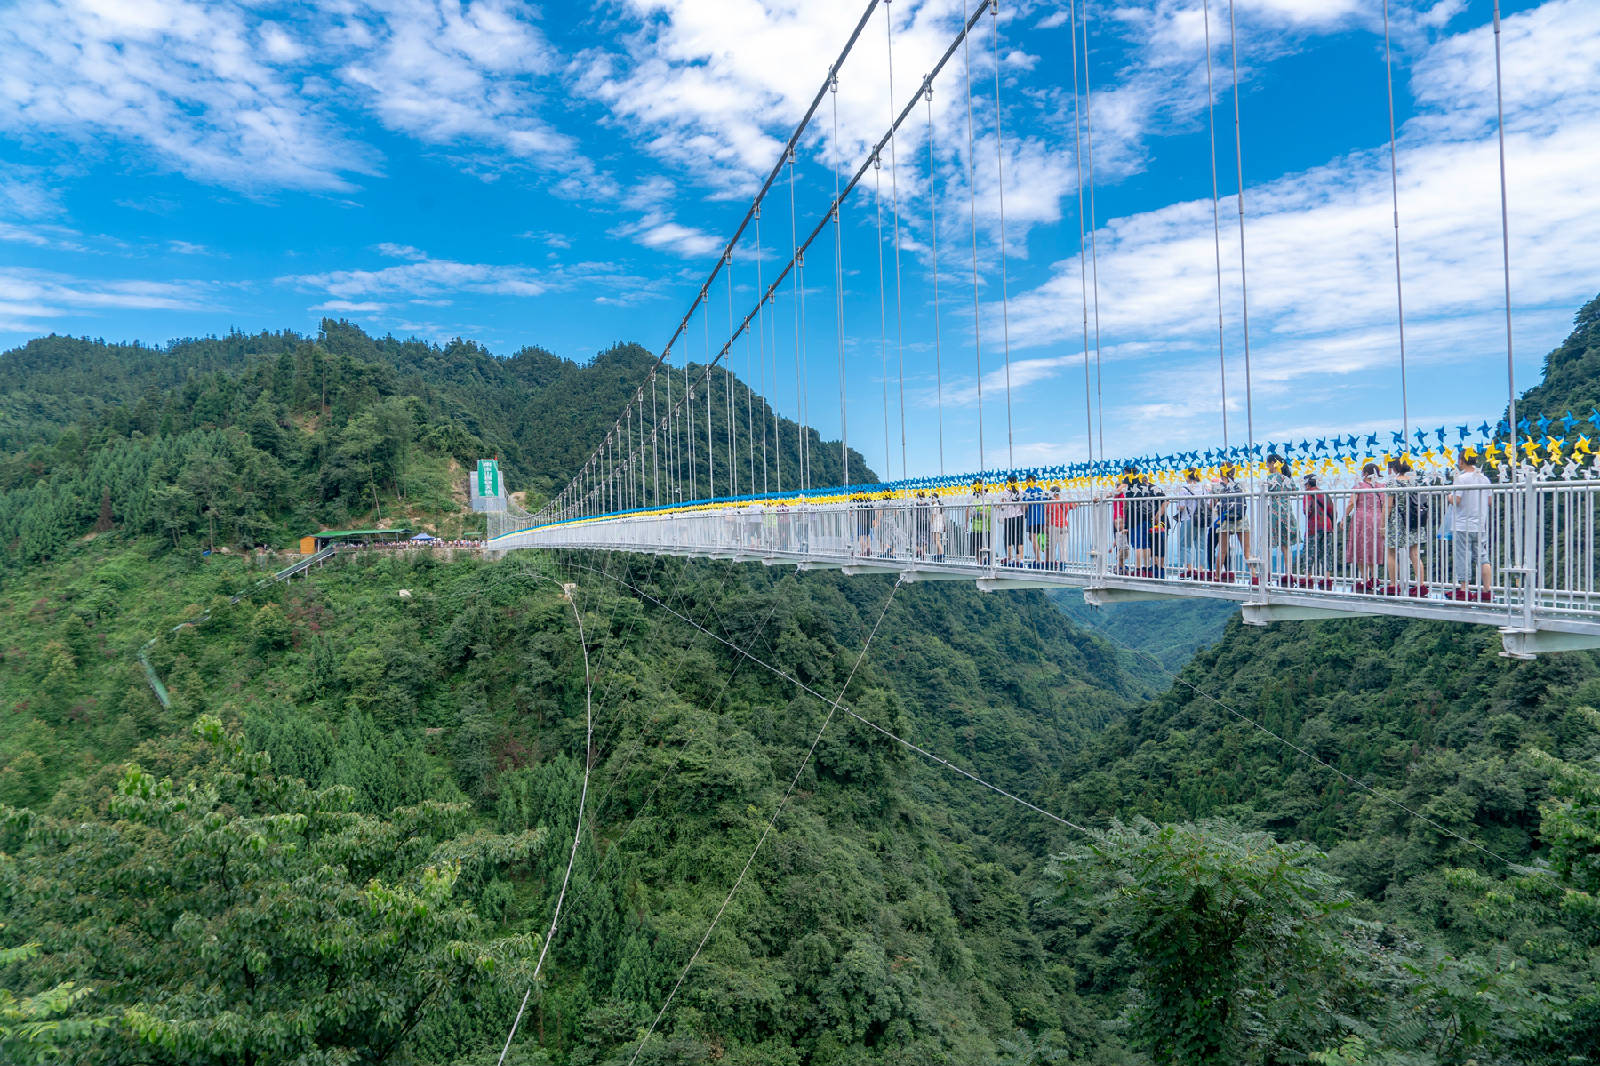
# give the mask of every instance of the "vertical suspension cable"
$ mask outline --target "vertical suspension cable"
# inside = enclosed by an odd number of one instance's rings
[[[835,293],[840,403],[841,409],[841,451],[843,474],[843,484],[847,489],[850,485],[847,425],[845,362],[843,314],[842,259],[841,206],[839,202],[839,172],[837,167],[830,164],[835,180],[835,193],[832,213],[836,255],[835,268]],[[833,131],[833,145],[837,151],[839,146],[837,100],[837,70],[830,75],[830,91],[832,99]]]
[[[731,371],[732,355],[723,366],[729,459],[729,496],[738,497],[737,429],[736,406],[734,399],[734,376]],[[734,294],[732,249],[728,253],[727,285],[728,299],[728,326],[731,345],[734,327]]]
[[[1209,153],[1212,199],[1218,321],[1219,373],[1221,396],[1222,439],[1224,451],[1229,445],[1228,408],[1224,322],[1223,288],[1220,243],[1220,216],[1216,151],[1215,111],[1211,43],[1209,33],[1209,0],[1203,0],[1203,16],[1205,24],[1206,74],[1207,81]]]
[[[1493,32],[1494,36],[1498,147],[1506,334],[1506,366],[1508,399],[1509,459],[1514,484],[1518,479],[1519,461],[1516,454],[1518,431],[1513,354],[1511,287],[1509,268],[1509,224],[1507,179],[1506,175],[1501,46],[1501,25],[1499,0],[1493,0]]]
[[[892,462],[890,458],[890,428],[888,402],[886,311],[886,288],[883,251],[883,231],[881,213],[881,167],[878,155],[874,153],[873,160],[875,188],[874,196],[876,239],[880,304],[880,337],[882,404],[884,443],[884,466],[879,477],[886,481],[892,481]]]
[[[1084,113],[1089,191],[1089,209],[1088,224],[1094,327],[1096,414],[1099,450],[1103,460],[1105,455],[1103,401],[1103,379],[1101,361],[1100,319],[1098,301],[1097,223],[1096,219],[1092,124],[1092,88],[1091,84],[1088,31],[1089,16],[1087,0],[1084,5],[1083,36]]]
[[[896,129],[894,105],[894,86],[892,8],[892,0],[885,0],[890,125],[891,183],[896,304],[898,380],[898,403],[902,460],[901,478],[908,477],[904,382],[903,298],[899,232]]]
[[[667,438],[666,445],[666,467],[667,471],[666,484],[667,493],[672,502],[678,502],[676,475],[676,457],[675,453],[676,439],[674,428],[676,424],[676,416],[672,396],[672,384],[673,376],[670,362],[667,362],[665,375],[666,387],[666,413],[665,418]]]
[[[999,243],[1002,289],[1003,362],[1005,374],[1008,452],[1008,467],[1015,469],[1009,345],[1007,255],[1004,199],[1003,148],[1001,101],[1000,49],[998,19],[998,3],[990,5],[993,32],[997,176],[997,189],[999,220]]]
[[[686,488],[686,499],[699,499],[699,465],[694,458],[694,386],[690,382],[690,360],[686,354],[683,358],[683,408],[686,418],[683,437],[690,442],[690,479]]]
[[[1092,415],[1092,390],[1090,370],[1088,319],[1088,274],[1086,253],[1084,173],[1081,138],[1082,120],[1080,108],[1078,40],[1078,19],[1075,0],[1071,0],[1069,7],[1074,113],[1074,156],[1078,207],[1077,216],[1079,243],[1080,284],[1082,305],[1082,336],[1085,397],[1085,421],[1088,468],[1092,476],[1095,453],[1094,422]]]
[[[936,388],[939,464],[941,479],[945,474],[942,389],[942,363],[939,294],[939,265],[937,235],[937,192],[933,116],[933,98],[932,77],[925,78],[925,89],[927,105],[927,127],[929,162],[928,181],[933,299],[935,338]]]
[[[1402,412],[1402,438],[1408,442],[1404,447],[1409,450],[1409,422],[1405,335],[1405,321],[1402,282],[1400,232],[1398,201],[1396,127],[1394,115],[1394,97],[1389,20],[1389,0],[1383,0],[1384,52],[1388,114],[1389,143],[1391,160],[1391,185],[1393,220],[1395,272]]]
[[[652,424],[651,442],[652,460],[652,506],[659,507],[661,503],[660,470],[660,444],[659,440],[660,418],[657,407],[656,386],[656,375],[653,370],[650,377],[651,390]]]
[[[1245,209],[1242,164],[1242,146],[1239,91],[1237,34],[1234,0],[1228,0],[1229,12],[1236,163],[1238,217],[1240,247],[1242,334],[1245,368],[1247,428],[1247,469],[1254,492],[1255,467],[1252,453],[1255,447],[1253,424],[1253,393],[1251,375],[1251,355],[1249,334],[1245,236]]]
[[[979,469],[982,473],[987,471],[984,452],[980,311],[979,302],[975,195],[975,158],[972,103],[971,98],[971,73],[968,35],[963,34],[962,41],[968,141],[966,157],[969,198],[969,219],[970,225],[974,324],[973,329],[976,375]],[[969,24],[971,17],[966,4],[963,0],[963,25]]]
[[[708,463],[708,485],[706,499],[716,499],[715,480],[715,445],[714,441],[712,399],[715,390],[711,375],[713,370],[710,346],[709,317],[709,300],[706,300],[704,317],[705,333],[705,351],[706,369],[703,377],[706,397],[706,455]]]
[[[799,464],[798,481],[802,494],[809,488],[807,396],[807,374],[802,323],[804,319],[803,255],[799,250],[796,221],[795,160],[792,151],[789,160],[789,196],[792,253],[794,258],[795,334],[797,396],[797,449]]]
[[[759,339],[759,350],[755,355],[759,361],[758,372],[763,393],[767,392],[766,370],[764,310],[766,303],[762,282],[760,230],[760,205],[758,202],[755,219],[755,258],[758,301],[757,310],[757,332]],[[751,383],[755,380],[750,373],[752,351],[747,337],[747,372],[745,386],[747,405],[747,435],[750,457],[751,492],[755,492],[754,443],[755,424]],[[762,426],[762,468],[761,491],[763,495],[767,492],[767,448],[764,420]]]

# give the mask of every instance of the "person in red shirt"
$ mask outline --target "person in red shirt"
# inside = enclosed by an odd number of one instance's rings
[[[1321,491],[1315,474],[1307,474],[1304,479],[1305,494],[1302,500],[1306,520],[1305,571],[1308,575],[1321,577],[1331,574],[1333,555],[1333,535],[1335,524],[1335,513],[1333,504],[1325,492]]]
[[[1046,520],[1048,528],[1047,541],[1051,565],[1057,567],[1064,565],[1067,560],[1069,515],[1077,504],[1063,499],[1060,485],[1051,486],[1049,501],[1045,504]]]

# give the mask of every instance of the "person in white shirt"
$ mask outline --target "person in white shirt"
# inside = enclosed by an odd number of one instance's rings
[[[1175,556],[1171,564],[1181,569],[1200,568],[1206,564],[1206,554],[1203,548],[1202,509],[1200,497],[1203,491],[1198,470],[1191,468],[1184,472],[1183,481],[1169,499],[1169,517],[1175,533]]]
[[[1469,598],[1468,583],[1474,572],[1479,577],[1480,589],[1477,598],[1487,602],[1491,599],[1492,568],[1487,552],[1492,498],[1489,479],[1479,470],[1476,456],[1463,450],[1457,460],[1457,474],[1454,481],[1455,492],[1449,495],[1448,501],[1454,507],[1452,539],[1453,568],[1457,583],[1458,598]]]

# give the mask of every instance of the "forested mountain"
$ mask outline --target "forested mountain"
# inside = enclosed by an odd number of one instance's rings
[[[586,735],[585,654],[593,680],[594,769],[565,909],[507,1062],[626,1064],[793,781],[790,799],[639,1063],[1578,1063],[1600,1061],[1600,715],[1600,661],[1588,652],[1511,663],[1488,630],[1376,619],[1215,630],[1212,618],[1070,617],[1042,593],[983,594],[965,587],[624,555],[516,553],[498,562],[411,553],[349,557],[290,585],[258,584],[276,548],[314,527],[388,519],[459,532],[461,463],[496,452],[533,495],[561,485],[642,379],[649,353],[624,344],[581,366],[531,347],[502,360],[465,341],[438,348],[327,322],[317,339],[277,333],[133,349],[51,337],[14,352],[0,498],[0,764],[0,1060],[125,1063],[493,1062],[533,975],[572,845]],[[1544,413],[1577,410],[1600,350],[1598,300],[1526,402]],[[782,667],[818,694],[1067,820],[1044,818],[835,711],[805,773],[792,778],[830,707],[729,647]],[[170,710],[153,698],[135,654],[152,636],[151,665],[173,695]],[[792,422],[772,444],[796,449]]]

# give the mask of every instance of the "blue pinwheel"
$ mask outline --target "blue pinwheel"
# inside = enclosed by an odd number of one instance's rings
[[[1376,433],[1368,435],[1366,442],[1367,447],[1375,448],[1378,447],[1378,438]],[[1353,437],[1351,441],[1355,441]]]
[[[1564,428],[1564,435],[1569,435],[1573,432],[1578,420],[1573,417],[1570,411],[1567,411],[1560,420]]]

